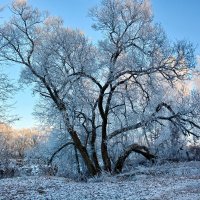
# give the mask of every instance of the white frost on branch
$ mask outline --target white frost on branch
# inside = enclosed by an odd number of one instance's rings
[[[14,8],[18,8],[23,7],[27,5],[27,0],[14,0],[13,2],[13,6]]]

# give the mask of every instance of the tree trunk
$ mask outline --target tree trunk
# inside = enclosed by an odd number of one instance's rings
[[[149,160],[153,159],[154,157],[155,159],[155,155],[151,154],[148,149],[147,147],[138,145],[139,144],[133,144],[129,146],[125,149],[125,150],[119,157],[115,165],[114,172],[115,173],[120,173],[122,171],[124,163],[126,159],[132,152],[136,152],[143,155],[143,156]]]
[[[80,173],[81,175],[80,164],[78,156],[77,148],[74,146],[75,155],[77,167],[77,171],[79,175]]]
[[[107,82],[101,90],[100,93],[98,100],[98,106],[99,110],[102,120],[102,135],[101,148],[101,152],[104,165],[104,170],[110,172],[111,172],[111,163],[110,159],[108,155],[107,144],[107,119],[108,113],[105,113],[103,107],[103,101],[104,93],[109,85]],[[106,112],[108,112],[107,110]]]
[[[96,136],[96,132],[94,132],[95,130],[92,131],[92,136],[90,144],[91,145],[92,157],[93,162],[95,165],[96,168],[100,173],[101,169],[101,168],[99,164],[96,150],[95,146]]]
[[[91,175],[93,176],[97,175],[98,171],[93,164],[93,162],[92,162],[86,149],[81,143],[81,142],[76,132],[76,131],[69,129],[68,130],[68,131],[70,134],[73,140],[75,145],[83,159]]]
[[[86,165],[89,172],[92,176],[94,176],[98,174],[98,170],[95,167],[91,159],[90,158],[86,148],[83,146],[78,136],[78,135],[71,125],[69,121],[69,118],[65,110],[63,112],[63,117],[65,122],[65,126],[71,137],[73,141],[75,146],[79,152],[83,159]]]
[[[96,105],[95,103],[92,114],[92,133],[90,142],[92,154],[92,158],[93,162],[94,163],[96,168],[99,172],[101,171],[101,167],[100,167],[98,159],[95,145],[96,139],[96,132],[95,117],[95,110],[97,103],[96,101]]]
[[[108,155],[107,142],[107,121],[103,120],[102,127],[102,136],[101,149],[102,157],[104,165],[104,170],[110,172],[111,172],[111,163],[110,159]]]

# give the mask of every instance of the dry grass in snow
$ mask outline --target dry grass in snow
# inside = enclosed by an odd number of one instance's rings
[[[104,176],[103,178],[94,178],[85,183],[81,182],[75,182],[65,178],[53,177],[24,177],[1,179],[0,182],[0,200],[11,200],[15,199],[24,200],[43,200],[51,199],[54,200],[105,200],[112,200],[116,199],[123,200],[160,200],[158,199],[167,200],[200,200],[200,162],[189,162],[191,163],[169,164],[147,168],[141,167],[130,173],[123,174],[119,176],[115,177]]]

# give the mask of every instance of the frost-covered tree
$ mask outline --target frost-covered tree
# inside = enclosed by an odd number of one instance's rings
[[[6,74],[2,72],[0,72],[0,124],[9,123],[14,121],[15,119],[15,117],[8,114],[12,106],[11,100],[15,92],[16,88],[12,82],[11,82]]]
[[[132,136],[146,127],[151,127],[152,124],[162,124],[169,122],[180,129],[185,134],[195,134],[195,129],[199,129],[198,122],[198,115],[199,105],[192,102],[188,107],[180,106],[182,102],[177,101],[165,93],[166,86],[172,87],[177,80],[183,80],[187,78],[189,69],[194,67],[194,55],[192,45],[184,40],[174,44],[170,43],[161,27],[153,22],[149,1],[125,0],[102,0],[101,5],[92,9],[90,15],[94,21],[93,29],[102,32],[102,38],[96,46],[92,44],[81,31],[64,27],[61,19],[46,15],[28,5],[25,1],[14,1],[12,5],[13,17],[0,28],[0,44],[1,48],[0,57],[4,60],[24,65],[21,77],[25,84],[34,84],[34,89],[42,98],[40,106],[47,111],[46,116],[60,122],[67,134],[68,142],[72,143],[78,151],[78,156],[82,159],[91,175],[96,175],[103,170],[117,172],[121,172],[125,161],[132,152],[140,153],[148,159],[155,157],[146,146],[136,144]],[[116,144],[120,144],[117,147],[118,155],[112,160],[111,147]]]

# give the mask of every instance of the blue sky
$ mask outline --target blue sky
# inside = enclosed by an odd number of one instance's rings
[[[153,8],[155,21],[160,22],[164,28],[168,35],[170,39],[176,40],[179,39],[186,39],[192,42],[196,45],[200,42],[200,23],[199,25],[200,19],[200,1],[198,0],[152,0],[152,4]],[[197,54],[200,54],[200,46],[197,46],[197,50],[196,49]]]
[[[200,11],[199,13],[200,5],[200,0],[152,0],[152,5],[154,16],[155,21],[162,24],[167,34],[171,40],[184,39],[190,40],[192,42],[197,46],[200,41]],[[74,28],[78,28],[82,30],[90,39],[97,40],[101,35],[93,31],[91,27],[92,21],[87,17],[88,9],[97,4],[100,3],[100,0],[58,0],[29,0],[29,3],[35,7],[37,7],[41,10],[48,10],[50,14],[56,16],[60,16],[64,21],[66,26]],[[26,88],[15,95],[14,101],[16,102],[14,110],[13,108],[13,113],[17,114],[22,118],[14,126],[19,128],[24,127],[31,127],[36,124],[34,121],[32,114],[36,98],[34,97],[30,88]],[[19,77],[20,71],[20,66],[11,66],[7,71],[12,79],[16,80],[16,82]],[[10,0],[0,0],[0,5],[9,5]],[[5,20],[8,15],[7,10],[0,13],[0,17],[4,17]],[[200,55],[200,46],[197,47],[196,53]]]

